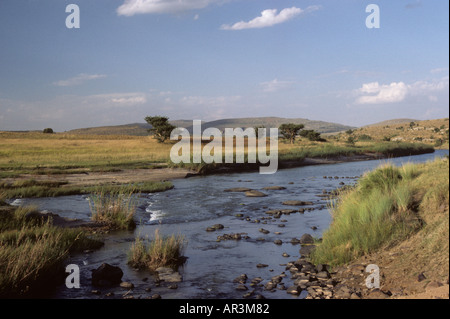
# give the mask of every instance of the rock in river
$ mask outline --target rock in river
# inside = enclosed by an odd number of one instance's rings
[[[314,238],[309,234],[304,234],[300,239],[300,244],[304,245],[307,244],[314,244]]]
[[[313,202],[303,201],[292,200],[290,201],[286,201],[282,203],[283,205],[290,206],[304,206],[311,205],[315,204]]]
[[[250,191],[245,192],[245,196],[248,197],[267,197],[268,195],[258,191],[252,190]]]
[[[226,192],[248,192],[253,190],[249,188],[239,187],[237,188],[232,188],[224,190]]]
[[[287,189],[285,187],[277,186],[272,186],[263,188],[265,190],[283,190]]]
[[[92,284],[95,286],[101,286],[116,285],[122,282],[123,271],[118,267],[117,267],[104,263],[98,268],[92,271]]]

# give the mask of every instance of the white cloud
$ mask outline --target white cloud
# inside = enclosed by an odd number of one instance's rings
[[[412,84],[406,84],[403,82],[393,82],[390,84],[385,84],[381,85],[377,82],[363,84],[361,88],[356,91],[356,95],[361,95],[356,99],[356,104],[381,104],[403,102],[407,97],[416,96],[427,96],[431,102],[439,100],[433,93],[449,91],[449,77],[447,76],[440,79],[436,79],[431,81],[418,81]]]
[[[241,21],[236,23],[232,25],[222,25],[221,28],[223,30],[238,30],[260,28],[270,27],[279,24],[286,22],[298,16],[303,13],[306,13],[318,10],[321,7],[317,6],[311,6],[303,10],[296,7],[282,9],[278,14],[278,9],[268,9],[261,12],[261,16],[257,17],[252,20],[248,22]]]
[[[367,94],[362,96],[357,99],[357,104],[379,104],[401,102],[406,98],[408,92],[408,88],[406,84],[402,82],[394,82],[388,85],[381,85],[377,82],[372,82],[374,83],[363,84],[363,87],[359,91],[360,93]]]
[[[271,93],[279,91],[291,87],[294,82],[290,81],[281,81],[277,79],[274,79],[274,80],[267,82],[260,83],[260,85],[262,88],[264,92]]]
[[[126,0],[117,10],[118,15],[131,16],[138,14],[151,14],[172,13],[176,13],[188,11],[198,9],[202,9],[214,3],[220,3],[225,1],[223,0]]]
[[[70,78],[66,80],[62,80],[52,83],[56,86],[66,87],[73,86],[81,85],[83,83],[87,81],[94,80],[107,77],[105,76],[107,75],[97,74],[86,74],[82,73],[72,78]]]

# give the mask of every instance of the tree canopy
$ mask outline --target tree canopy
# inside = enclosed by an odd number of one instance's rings
[[[169,119],[166,117],[156,116],[152,116],[154,117],[146,117],[145,119],[148,124],[152,125],[152,128],[147,131],[152,134],[156,140],[160,143],[163,143],[170,138],[171,133],[176,127],[169,123]]]
[[[281,135],[285,138],[290,141],[291,145],[295,142],[296,137],[305,126],[302,124],[298,124],[289,123],[285,124],[282,124],[279,128]]]

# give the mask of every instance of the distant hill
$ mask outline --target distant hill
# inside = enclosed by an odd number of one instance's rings
[[[301,118],[293,119],[273,117],[262,117],[260,118],[248,118],[226,119],[202,123],[202,130],[213,127],[223,131],[226,128],[246,128],[259,126],[263,126],[269,128],[277,128],[282,124],[287,123],[304,124],[306,129],[312,129],[322,133],[334,133],[356,128],[340,124],[320,121],[315,121]],[[135,123],[125,125],[84,128],[72,130],[67,133],[74,134],[105,135],[121,135],[144,136],[148,135],[148,130],[151,126],[145,123]],[[192,133],[192,120],[176,120],[169,122],[176,127],[183,127]]]
[[[388,120],[380,122],[373,124],[368,125],[365,127],[382,126],[399,125],[404,124],[408,124],[412,122],[416,122],[420,120],[413,119],[409,119],[403,118],[405,119],[396,119]]]

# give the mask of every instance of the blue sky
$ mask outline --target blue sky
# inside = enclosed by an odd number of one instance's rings
[[[84,0],[0,0],[0,130],[19,130],[51,128],[60,131],[86,127],[144,122],[145,115],[165,115],[173,119],[190,119],[213,120],[223,118],[274,116],[320,120],[360,126],[394,118],[431,119],[449,117],[449,2],[445,0],[339,0]],[[80,29],[66,28],[66,6],[73,3],[80,7]],[[366,28],[366,6],[373,3],[380,7],[380,29]]]

